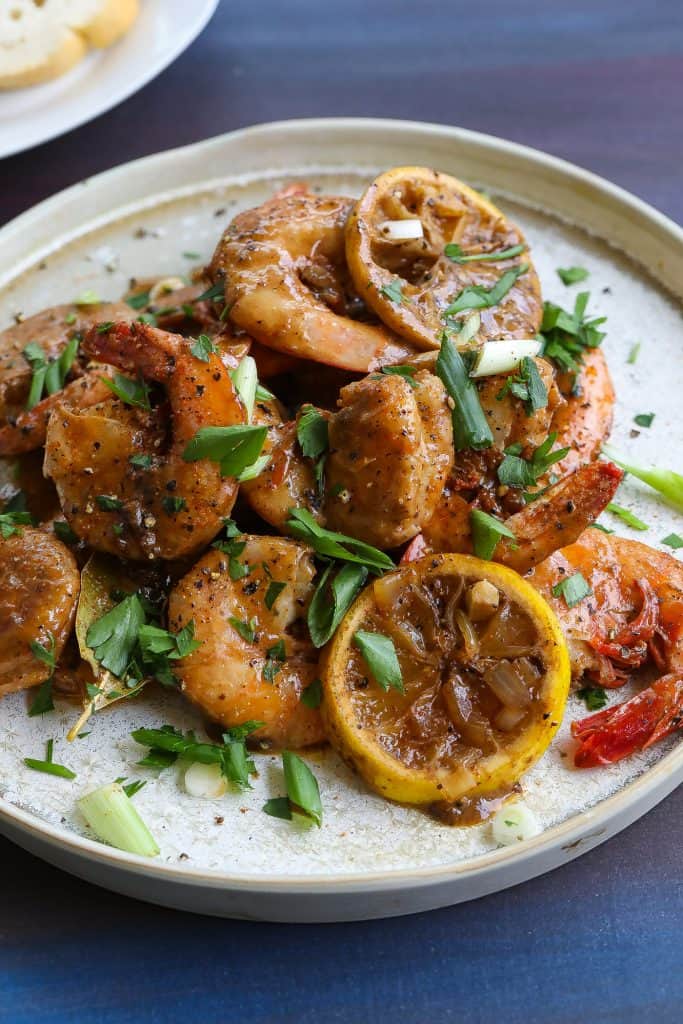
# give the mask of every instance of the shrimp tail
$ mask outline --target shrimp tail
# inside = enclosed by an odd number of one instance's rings
[[[0,457],[15,456],[31,452],[45,443],[48,422],[53,410],[58,404],[83,409],[96,405],[112,394],[103,382],[102,377],[106,375],[106,368],[102,367],[99,373],[90,372],[71,381],[60,391],[46,397],[32,408],[21,413],[0,428]]]
[[[522,574],[558,549],[574,542],[586,528],[592,525],[613,497],[623,477],[622,471],[610,462],[594,462],[580,468],[554,485],[540,498],[506,520],[506,525],[515,535],[516,541],[502,541],[493,558]]]
[[[128,323],[119,321],[109,325],[101,325],[91,328],[84,337],[81,350],[90,358],[115,366],[123,371],[162,383],[171,379],[175,369],[177,358],[187,345],[182,337],[141,322]]]
[[[683,726],[683,675],[672,673],[660,678],[649,687],[627,701],[572,723],[571,729],[573,737],[580,742],[574,758],[576,768],[595,767],[616,762],[639,750],[644,750]]]

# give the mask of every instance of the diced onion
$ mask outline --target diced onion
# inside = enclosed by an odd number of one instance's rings
[[[380,223],[378,229],[382,237],[390,241],[404,241],[424,238],[424,234],[422,222],[416,218],[405,218],[407,219],[389,220]]]
[[[483,674],[483,678],[500,702],[507,707],[514,709],[527,708],[531,701],[531,695],[514,663],[502,658],[485,670]]]
[[[492,820],[493,839],[501,845],[510,845],[527,840],[541,833],[542,829],[536,817],[529,807],[521,801],[506,804],[496,813]]]
[[[489,580],[479,580],[469,589],[466,599],[468,613],[471,620],[475,622],[483,621],[491,617],[498,607],[500,599],[500,592]]]
[[[508,339],[487,341],[479,349],[474,365],[470,371],[470,377],[475,378],[512,372],[524,358],[537,356],[541,350],[541,342],[535,339]]]
[[[172,292],[181,289],[185,287],[185,282],[182,278],[176,277],[169,277],[158,280],[152,287],[149,292],[149,301],[153,303],[166,296]]]
[[[497,714],[494,721],[495,726],[502,731],[508,732],[513,730],[520,721],[524,718],[526,711],[522,709],[515,709],[507,707],[503,707]]]
[[[187,793],[193,797],[209,799],[214,799],[224,795],[227,790],[227,783],[219,764],[204,764],[196,762],[187,767],[184,777],[184,786]]]

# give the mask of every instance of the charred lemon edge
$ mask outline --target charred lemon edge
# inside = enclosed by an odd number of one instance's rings
[[[449,187],[464,194],[477,208],[512,225],[518,231],[521,241],[527,243],[522,231],[488,198],[454,176],[427,167],[407,165],[390,169],[376,177],[356,203],[348,219],[346,229],[346,258],[350,273],[358,293],[388,327],[423,350],[439,349],[439,338],[427,339],[428,328],[409,324],[408,318],[417,322],[419,318],[404,309],[381,296],[381,288],[391,282],[396,276],[372,260],[369,219],[376,210],[380,196],[404,178],[428,179],[430,184],[444,183]],[[523,260],[530,266],[528,271],[540,304],[541,290],[537,274],[527,249]]]
[[[372,788],[385,797],[401,803],[421,805],[487,794],[512,785],[536,762],[548,747],[561,722],[570,685],[570,662],[563,633],[552,609],[535,589],[514,571],[498,564],[461,554],[442,554],[427,557],[409,564],[411,569],[421,571],[423,578],[438,574],[459,574],[473,581],[487,579],[528,613],[537,626],[545,664],[543,705],[532,723],[504,750],[480,759],[473,771],[461,767],[432,769],[408,768],[382,748],[373,729],[358,727],[346,686],[346,666],[354,635],[374,602],[373,583],[368,585],[349,610],[324,656],[321,665],[323,688],[322,712],[330,742]],[[406,572],[407,566],[396,569],[397,573]]]

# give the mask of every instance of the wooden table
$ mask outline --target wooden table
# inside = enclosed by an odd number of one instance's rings
[[[679,791],[619,837],[553,874],[475,903],[406,919],[332,926],[274,926],[196,918],[126,900],[78,882],[0,840],[0,1023],[69,1022],[107,1024],[233,1021],[372,1024],[438,1021],[570,1024],[574,1022],[679,1022],[683,995],[681,856],[683,792]],[[180,60],[140,93],[93,123],[0,165],[0,221],[8,219],[56,190],[117,163],[255,122],[302,116],[359,115],[422,119],[461,125],[528,143],[593,169],[633,191],[673,217],[683,221],[683,12],[679,0],[549,3],[491,0],[483,7],[432,0],[351,0],[325,3],[225,0],[204,34]]]

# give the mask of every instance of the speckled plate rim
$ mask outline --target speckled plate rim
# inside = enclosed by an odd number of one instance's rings
[[[683,285],[683,229],[643,201],[592,173],[544,153],[494,137],[447,126],[387,120],[341,118],[291,121],[260,125],[125,164],[65,190],[26,212],[0,230],[0,286],[74,236],[180,194],[190,194],[225,179],[225,165],[230,165],[230,177],[262,171],[291,173],[293,165],[309,163],[338,170],[353,151],[353,165],[376,166],[382,149],[400,146],[407,162],[417,162],[422,145],[441,151],[450,162],[456,153],[464,176],[520,198],[523,203],[548,211],[615,246],[641,265],[656,270],[658,281],[680,298]],[[48,860],[100,884],[145,899],[192,909],[188,890],[264,896],[320,897],[417,892],[407,904],[336,904],[331,916],[322,909],[288,904],[271,915],[266,904],[254,903],[254,917],[288,920],[337,920],[389,915],[451,904],[524,881],[566,862],[601,843],[651,809],[683,781],[683,744],[679,744],[622,790],[529,841],[455,863],[429,867],[333,875],[233,874],[173,866],[117,851],[76,834],[67,833],[0,798],[0,832]],[[228,906],[215,908],[199,900],[195,910],[251,916]],[[167,884],[144,891],[144,879]],[[316,159],[321,138],[324,142],[324,162]]]

